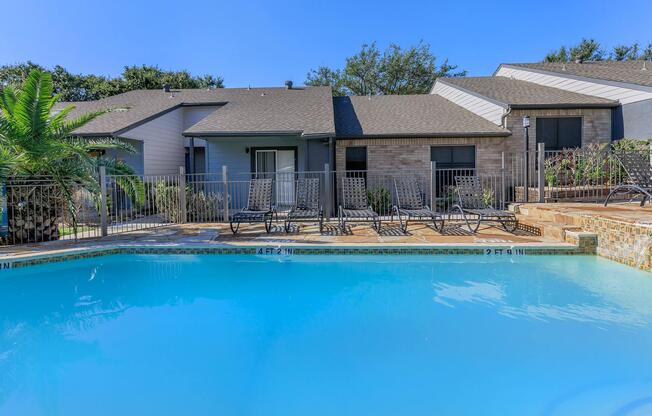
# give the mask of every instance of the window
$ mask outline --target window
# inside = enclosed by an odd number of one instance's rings
[[[435,195],[445,199],[450,193],[450,187],[455,185],[454,180],[455,176],[466,176],[475,174],[475,146],[431,146],[431,161],[436,162],[436,166],[434,190]]]
[[[361,171],[367,170],[367,147],[346,147],[346,154],[345,169],[348,171],[354,170]]]
[[[562,118],[536,118],[536,135],[537,143],[545,143],[546,150],[560,150],[570,148],[581,147],[582,118],[578,117],[566,117]]]
[[[436,169],[471,169],[475,168],[475,146],[433,146],[431,149],[431,161],[436,162]]]

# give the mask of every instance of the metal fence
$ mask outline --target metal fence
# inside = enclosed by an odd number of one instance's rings
[[[175,175],[111,176],[100,170],[98,192],[93,192],[79,185],[73,185],[70,197],[52,178],[13,178],[5,183],[5,228],[2,243],[19,244],[104,236],[186,222],[199,223],[226,222],[235,213],[246,207],[250,181],[254,178],[273,178],[273,202],[281,218],[295,203],[296,182],[303,178],[319,178],[321,201],[327,218],[335,217],[341,196],[342,179],[348,177],[366,178],[367,194],[370,206],[383,217],[389,217],[396,202],[395,179],[412,179],[418,182],[423,202],[437,211],[453,216],[452,207],[456,201],[455,176],[479,176],[483,185],[483,198],[496,208],[503,209],[514,202],[602,202],[613,187],[627,180],[626,172],[612,152],[596,147],[558,151],[547,151],[540,145],[536,153],[501,153],[500,166],[489,169],[467,168],[440,168],[433,162],[428,169],[344,171],[332,171],[326,164],[323,171],[262,173],[230,172],[225,166],[220,173],[200,174],[185,174],[182,168]]]

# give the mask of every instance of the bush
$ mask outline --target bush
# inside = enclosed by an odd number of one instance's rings
[[[374,211],[380,214],[386,214],[390,213],[391,209],[391,204],[392,200],[390,191],[388,189],[381,187],[371,188],[367,190],[367,196],[369,203]]]
[[[201,191],[197,192],[193,192],[190,186],[186,186],[186,201],[187,221],[215,221],[221,219],[221,214],[224,207],[224,199],[222,193],[214,193]],[[155,187],[155,200],[156,212],[165,216],[166,220],[170,222],[176,223],[181,220],[181,216],[179,198],[179,187],[176,185],[169,185],[160,180]]]

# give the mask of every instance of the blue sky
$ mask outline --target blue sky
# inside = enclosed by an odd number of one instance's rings
[[[94,73],[114,76],[120,73],[124,65],[156,64],[165,69],[188,69],[194,74],[210,73],[224,76],[226,86],[280,86],[286,78],[302,84],[308,70],[322,65],[342,66],[345,58],[359,50],[362,43],[376,41],[382,49],[392,41],[406,47],[421,40],[430,43],[435,54],[468,70],[470,75],[490,75],[500,62],[538,61],[549,51],[563,44],[577,43],[582,37],[593,37],[609,48],[618,43],[652,42],[652,31],[649,20],[652,13],[652,1],[560,1],[530,2],[505,0],[500,2],[476,1],[419,2],[374,0],[349,1],[211,1],[207,0],[146,2],[118,0],[104,1],[2,1],[3,23],[0,27],[0,64],[29,60],[48,66],[59,64],[76,73]]]

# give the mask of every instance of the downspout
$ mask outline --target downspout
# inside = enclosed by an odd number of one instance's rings
[[[501,127],[506,128],[506,120],[507,116],[511,113],[512,109],[510,105],[508,105],[507,110],[501,117]]]

